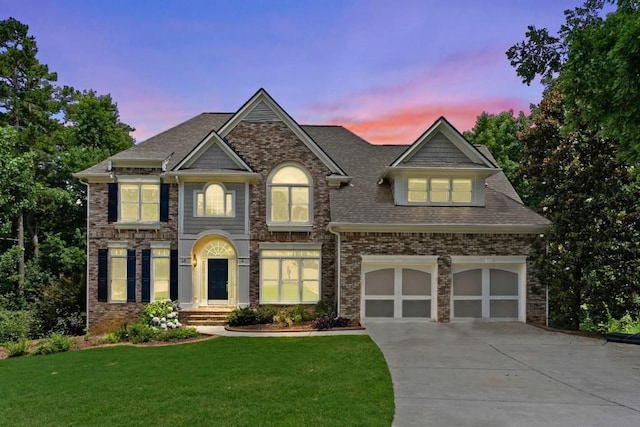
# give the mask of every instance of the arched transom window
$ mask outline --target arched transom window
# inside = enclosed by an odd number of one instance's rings
[[[203,190],[195,193],[196,210],[195,215],[198,216],[219,216],[230,217],[234,216],[233,196],[233,192],[227,191],[223,185],[215,183],[206,186]]]
[[[312,221],[312,181],[310,176],[307,171],[300,166],[292,164],[286,164],[273,172],[268,183],[268,222],[272,225],[310,225]]]
[[[215,240],[208,244],[203,248],[202,253],[203,258],[235,258],[235,252],[232,246],[227,242],[223,240]]]

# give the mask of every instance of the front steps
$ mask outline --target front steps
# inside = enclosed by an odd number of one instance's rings
[[[183,309],[178,312],[178,319],[183,325],[190,326],[217,326],[226,324],[226,319],[233,309],[234,311],[234,307],[219,306],[211,306],[209,307],[200,307],[187,309]]]

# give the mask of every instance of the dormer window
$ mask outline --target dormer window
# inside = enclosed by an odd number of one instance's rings
[[[463,204],[467,205],[472,203],[473,199],[472,188],[473,190],[473,180],[470,178],[429,178],[425,177],[415,178],[407,178],[407,200],[409,204],[447,205],[450,204]]]

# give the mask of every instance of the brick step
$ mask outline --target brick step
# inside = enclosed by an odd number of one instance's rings
[[[184,310],[179,312],[179,321],[185,325],[194,326],[208,326],[223,325],[226,323],[226,319],[233,309],[234,308],[220,307],[214,307],[208,308],[200,308],[189,310]]]

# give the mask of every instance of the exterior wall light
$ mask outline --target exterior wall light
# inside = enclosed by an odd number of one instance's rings
[[[198,261],[196,255],[197,254],[193,254],[192,261],[192,267],[196,268]]]

